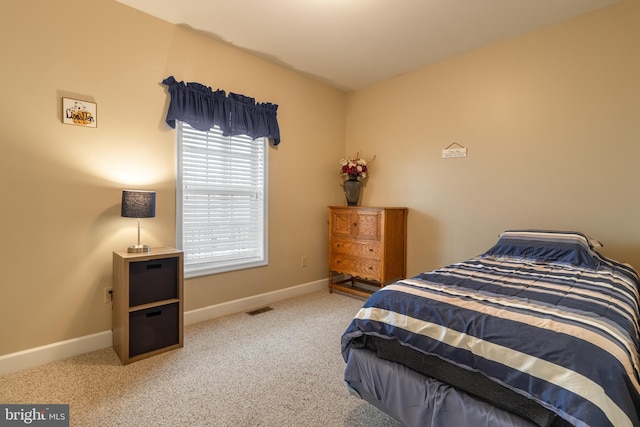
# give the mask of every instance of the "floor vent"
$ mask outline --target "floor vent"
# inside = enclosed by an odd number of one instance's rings
[[[266,306],[268,307],[264,307],[247,312],[247,314],[251,315],[251,316],[259,314],[273,310],[273,308]]]

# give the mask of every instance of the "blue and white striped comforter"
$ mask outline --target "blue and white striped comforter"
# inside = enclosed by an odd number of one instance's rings
[[[632,268],[603,257],[581,241],[577,250],[573,242],[558,249],[549,250],[551,241],[536,241],[531,250],[529,241],[515,235],[502,237],[494,248],[481,256],[386,286],[371,296],[354,318],[342,338],[343,357],[347,360],[352,339],[364,335],[372,335],[395,340],[416,350],[439,357],[467,369],[480,372],[495,381],[538,402],[576,426],[639,426],[640,388],[638,305],[638,276]],[[554,245],[560,237],[553,235]]]

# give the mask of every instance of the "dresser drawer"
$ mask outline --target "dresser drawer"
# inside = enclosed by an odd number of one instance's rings
[[[362,257],[379,260],[381,256],[381,247],[379,242],[369,241],[362,242],[350,240],[334,239],[330,243],[332,252],[337,255],[350,255],[356,257]]]
[[[377,241],[381,241],[381,212],[378,210],[371,210],[337,209],[333,209],[331,213],[331,222],[332,228],[329,233],[335,237],[346,238],[351,238],[359,240]]]
[[[372,280],[380,281],[380,277],[381,271],[380,266],[380,262],[372,259],[358,258],[351,258],[351,257],[334,254],[334,256],[332,256],[330,269],[333,271]]]

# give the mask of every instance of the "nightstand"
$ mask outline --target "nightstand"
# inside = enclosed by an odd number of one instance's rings
[[[149,252],[143,253],[113,252],[113,347],[124,365],[167,351],[183,347],[183,252],[172,248],[152,248]]]

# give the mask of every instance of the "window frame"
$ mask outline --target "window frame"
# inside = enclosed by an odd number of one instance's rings
[[[261,249],[256,249],[261,253],[251,257],[238,257],[222,261],[205,261],[192,265],[189,250],[185,250],[184,235],[184,223],[185,217],[184,208],[185,186],[184,182],[183,133],[184,126],[189,126],[189,132],[200,132],[204,136],[211,132],[216,134],[215,138],[225,138],[232,144],[235,137],[246,142],[248,136],[223,136],[219,128],[215,127],[206,132],[200,131],[181,121],[176,120],[176,145],[177,149],[176,158],[177,167],[176,178],[176,240],[178,248],[184,252],[184,278],[197,277],[264,266],[268,265],[268,158],[269,138],[257,138],[251,143],[262,144],[262,188],[257,190],[262,193],[262,204],[261,215],[262,219],[261,232],[256,234],[256,244],[261,239]],[[230,190],[221,190],[227,194]]]

